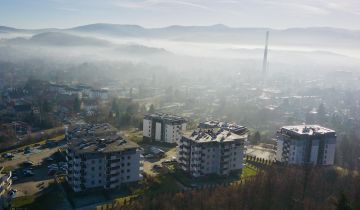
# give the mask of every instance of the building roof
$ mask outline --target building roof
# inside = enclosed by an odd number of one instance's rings
[[[113,135],[117,133],[117,129],[108,123],[102,123],[98,124],[78,124],[69,128],[68,132],[74,135],[75,136],[81,137],[84,136],[96,136],[109,135]]]
[[[155,119],[169,122],[176,123],[182,123],[186,122],[186,119],[182,117],[170,114],[162,113],[152,113],[154,114],[149,114],[145,115],[145,119]]]
[[[336,133],[334,130],[317,125],[298,125],[294,126],[285,126],[281,128],[285,130],[286,130],[298,135],[319,135],[330,134],[334,134]]]
[[[230,131],[223,129],[200,129],[195,131],[189,136],[184,136],[187,138],[196,142],[202,143],[207,142],[224,142],[238,140],[244,140],[244,142],[247,138],[247,134],[240,135]]]
[[[210,120],[211,121],[200,122],[199,127],[200,128],[222,128],[222,129],[230,131],[240,135],[245,133],[248,131],[246,127],[244,126],[239,125],[234,123],[230,123],[218,121]]]
[[[98,137],[93,136],[81,137],[72,139],[68,144],[70,150],[73,151],[77,152],[78,154],[95,153],[108,153],[128,150],[129,149],[135,149],[139,147],[136,143],[123,139],[121,136],[117,135],[112,135],[108,136]]]

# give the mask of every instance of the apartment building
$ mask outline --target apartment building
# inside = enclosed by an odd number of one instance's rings
[[[182,132],[186,130],[186,120],[181,117],[173,115],[161,113],[145,115],[143,122],[143,136],[145,140],[151,140],[165,142],[170,143],[174,143],[178,142],[181,138]]]
[[[246,147],[245,146],[248,136],[247,129],[242,133],[237,134],[229,130],[222,128],[214,128],[212,129],[200,129],[195,131],[189,136],[183,136],[179,142],[179,146],[177,148],[177,159],[182,169],[191,175],[195,177],[203,176],[209,174],[228,175],[233,171],[240,171],[243,167],[243,159]]]
[[[1,167],[0,170],[0,210],[4,209],[8,209],[9,205],[10,205],[11,197],[10,192],[11,194],[11,184],[12,186],[11,172],[7,173],[3,173],[3,171],[4,167]]]
[[[336,144],[336,131],[317,125],[298,125],[296,126],[285,126],[280,129],[277,133],[277,137],[276,160],[280,162],[291,164],[300,165],[308,164],[317,165],[334,165],[334,160]]]
[[[123,139],[120,135],[101,136],[100,137],[92,136],[84,136],[72,138],[68,143],[67,155],[66,157],[68,165],[67,177],[66,178],[69,184],[75,192],[83,191],[88,189],[95,188],[111,189],[118,188],[124,183],[135,182],[141,179],[142,161],[139,147],[136,143]]]

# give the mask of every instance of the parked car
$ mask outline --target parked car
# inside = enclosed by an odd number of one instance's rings
[[[11,198],[14,198],[16,196],[16,192],[18,191],[14,191],[13,189],[8,192],[8,193]]]
[[[6,153],[2,155],[2,157],[7,158],[12,158],[15,156],[11,153]]]
[[[153,165],[152,169],[155,170],[159,170],[163,168],[159,165],[155,164],[156,165]]]
[[[152,154],[147,154],[144,156],[147,160],[148,159],[154,158],[154,155]]]
[[[34,172],[30,170],[24,170],[23,174],[25,175],[23,176],[33,176],[34,174]]]
[[[50,165],[52,166],[48,166],[48,170],[59,170],[59,167],[55,165]]]
[[[32,166],[35,164],[31,161],[26,161],[22,164],[25,166]]]
[[[52,176],[56,174],[57,170],[49,170],[48,173],[49,176]]]
[[[52,161],[55,160],[51,157],[48,157],[44,160],[48,161]]]

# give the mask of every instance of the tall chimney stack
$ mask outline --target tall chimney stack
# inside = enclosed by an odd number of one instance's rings
[[[268,52],[268,45],[269,35],[269,31],[266,32],[265,47],[263,60],[263,64],[262,73],[265,74],[267,73],[268,61],[267,62]]]

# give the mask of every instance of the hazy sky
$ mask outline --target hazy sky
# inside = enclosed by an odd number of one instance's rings
[[[284,28],[294,27],[325,26],[355,29],[360,29],[360,0],[0,0],[0,25],[27,28],[57,27],[64,28],[93,23],[100,23],[138,24],[147,27],[155,27],[173,25],[209,25],[221,23],[226,25],[240,27],[261,27]]]

